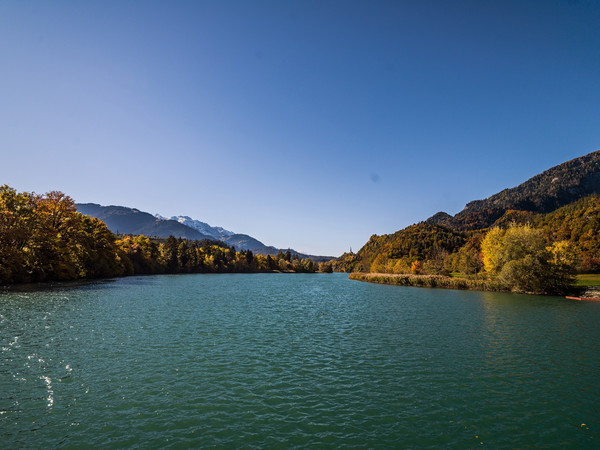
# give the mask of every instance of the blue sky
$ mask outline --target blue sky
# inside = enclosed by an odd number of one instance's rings
[[[0,1],[0,182],[22,191],[62,190],[79,202],[122,205],[164,215],[185,215],[238,232],[250,234],[266,244],[316,254],[339,255],[350,247],[357,251],[373,234],[391,233],[443,210],[454,215],[468,202],[514,186],[548,168],[600,148],[600,2],[590,0],[490,1],[122,1]]]

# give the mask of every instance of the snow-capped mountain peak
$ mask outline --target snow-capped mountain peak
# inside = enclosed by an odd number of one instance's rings
[[[221,227],[213,227],[206,223],[198,220],[193,219],[188,216],[173,216],[169,218],[162,216],[159,214],[155,214],[155,217],[162,220],[173,220],[196,230],[203,234],[214,238],[218,240],[226,236],[231,236],[235,234],[234,232],[225,229]]]

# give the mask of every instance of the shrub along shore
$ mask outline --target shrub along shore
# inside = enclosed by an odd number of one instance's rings
[[[380,284],[386,284],[403,286],[418,287],[440,288],[466,290],[495,291],[510,291],[498,283],[490,280],[476,279],[456,278],[440,275],[393,274],[371,273],[350,273],[349,279]]]
[[[349,279],[359,281],[382,284],[412,287],[441,288],[446,289],[469,290],[501,292],[510,292],[541,295],[539,292],[526,292],[508,288],[497,281],[482,279],[472,279],[434,275],[396,274],[374,273],[361,273],[355,272],[349,274]],[[600,289],[598,286],[580,285],[574,285],[567,291],[562,294],[564,294],[584,299],[588,298],[592,298],[596,299],[600,298]]]

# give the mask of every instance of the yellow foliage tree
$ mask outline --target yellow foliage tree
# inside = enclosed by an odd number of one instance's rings
[[[519,225],[513,224],[506,230],[494,228],[488,232],[482,242],[481,248],[483,255],[484,266],[488,274],[496,279],[507,287],[515,291],[537,293],[560,293],[566,291],[572,283],[574,267],[568,243],[564,242],[557,242],[549,246],[543,231],[527,225]]]
[[[413,261],[411,265],[411,273],[416,274],[420,274],[422,270],[422,263],[419,261]]]

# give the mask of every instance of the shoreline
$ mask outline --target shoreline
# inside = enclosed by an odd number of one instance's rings
[[[491,280],[477,280],[461,278],[456,278],[439,275],[390,274],[378,273],[350,273],[348,278],[352,280],[372,283],[410,287],[437,288],[448,289],[469,290],[543,295],[565,296],[565,294],[549,294],[518,292],[510,290]],[[576,287],[574,285],[567,295],[567,297],[579,299],[582,301],[589,301],[600,298],[600,289],[588,286]]]
[[[462,278],[455,278],[439,275],[392,274],[378,273],[349,273],[349,279],[353,280],[373,283],[412,287],[442,288],[447,289],[472,290],[502,292],[511,292],[490,280],[473,280]]]
[[[13,283],[3,283],[0,279],[0,292],[11,290],[18,290],[22,289],[27,290],[31,288],[35,290],[58,287],[73,286],[92,284],[115,281],[120,279],[136,277],[194,275],[251,274],[324,274],[328,275],[332,273],[319,271],[311,272],[302,272],[290,270],[274,270],[270,271],[248,271],[218,272],[175,272],[139,273],[91,278],[86,277],[82,278],[61,280],[55,280],[33,281]]]
[[[579,291],[575,293],[570,294],[566,298],[574,300],[583,301],[591,301],[600,302],[600,287],[596,286],[581,286]]]

